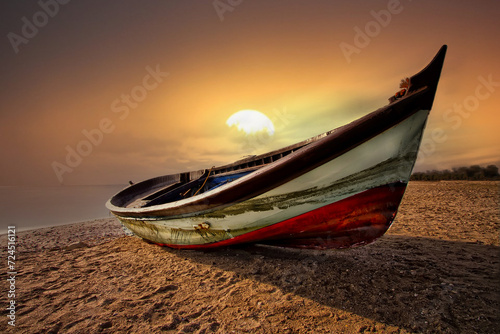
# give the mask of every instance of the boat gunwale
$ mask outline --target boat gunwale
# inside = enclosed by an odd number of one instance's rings
[[[253,172],[227,184],[195,196],[176,201],[143,208],[130,208],[116,207],[109,202],[108,208],[112,210],[115,215],[131,218],[140,214],[151,214],[157,212],[179,208],[200,202],[210,202],[209,198],[217,195],[222,192],[231,191],[231,188],[235,188],[244,183],[250,182],[261,174],[266,174],[275,169],[279,169],[281,165],[288,164],[292,161],[303,156],[310,151],[316,150],[319,145],[336,138],[340,135],[351,131],[350,127],[355,127],[360,123],[369,121],[374,116],[394,108],[395,104],[403,102],[408,99],[403,99],[399,100],[393,104],[389,104],[352,122],[330,131],[330,134],[319,139],[304,146],[300,149],[270,164],[264,165]],[[412,112],[406,114],[404,118],[384,128],[361,141],[357,141],[355,145],[350,146],[329,156],[329,158],[311,168],[303,171],[300,175],[320,165],[337,157],[383,132],[414,114],[418,110],[416,109]],[[191,214],[184,212],[177,214],[156,216],[158,215],[153,215],[149,217],[144,216],[140,219],[154,220],[167,218],[172,219],[181,216],[187,217],[208,212],[217,209],[223,208],[223,205],[216,205],[207,210],[194,210]],[[427,92],[427,88],[419,90],[407,98],[416,97]],[[277,187],[287,181],[272,185],[271,189]],[[245,198],[241,200],[232,201],[228,206],[249,198]],[[260,195],[269,189],[265,189],[251,197]],[[243,170],[237,170],[234,172],[239,172]],[[295,177],[300,176],[297,173]],[[132,217],[128,215],[132,213]]]

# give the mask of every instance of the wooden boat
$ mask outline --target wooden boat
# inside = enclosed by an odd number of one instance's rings
[[[392,224],[412,172],[428,115],[432,106],[446,51],[446,44],[439,51],[430,64],[417,74],[402,81],[401,90],[389,99],[389,104],[351,123],[296,144],[265,154],[250,157],[230,164],[209,169],[162,176],[131,185],[112,197],[105,205],[125,226],[138,236],[154,243],[175,248],[194,249],[217,247],[245,243],[257,243],[291,247],[324,249],[333,248],[345,248],[370,243],[383,235]]]

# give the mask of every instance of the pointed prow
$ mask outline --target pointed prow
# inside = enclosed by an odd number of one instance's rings
[[[412,93],[425,89],[428,91],[428,97],[426,100],[426,104],[425,109],[430,110],[432,106],[435,94],[439,80],[445,57],[447,48],[447,45],[443,45],[430,63],[426,67],[416,74],[408,78],[403,79],[400,85],[401,90],[388,100],[392,103],[401,98]]]

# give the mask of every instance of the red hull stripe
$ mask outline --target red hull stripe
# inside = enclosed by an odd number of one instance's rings
[[[239,236],[214,243],[193,245],[182,245],[160,244],[159,245],[180,249],[198,249],[218,247],[244,243],[260,243],[291,247],[324,249],[331,248],[344,248],[369,243],[383,235],[390,226],[395,217],[397,210],[406,188],[406,183],[399,182],[370,189],[339,201],[283,221]]]

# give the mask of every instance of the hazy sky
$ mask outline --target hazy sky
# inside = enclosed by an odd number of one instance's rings
[[[0,185],[43,184],[116,184],[187,170],[200,169],[227,163],[246,155],[260,153],[299,141],[349,122],[386,104],[387,98],[399,89],[399,80],[422,69],[444,43],[450,46],[416,170],[441,169],[474,164],[500,164],[499,106],[500,102],[499,32],[500,2],[492,1],[272,1],[229,0],[211,1],[16,1],[1,1],[1,85],[0,96],[2,164],[0,174]],[[274,122],[275,132],[272,137],[247,138],[225,124],[228,117],[242,109],[255,109],[265,114]]]

